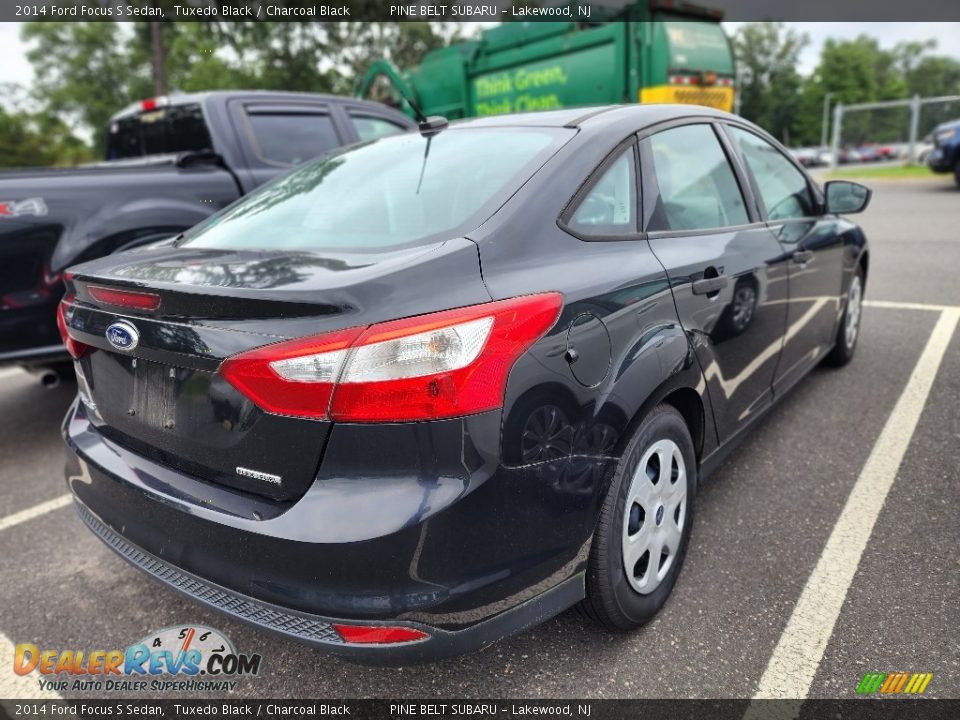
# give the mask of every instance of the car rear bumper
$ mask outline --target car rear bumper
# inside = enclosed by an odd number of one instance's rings
[[[578,573],[546,591],[487,620],[457,631],[443,630],[420,623],[396,621],[363,624],[410,628],[428,633],[428,638],[412,642],[369,645],[346,643],[335,628],[334,624],[355,622],[349,619],[322,617],[264,602],[214,584],[173,566],[133,545],[104,524],[81,502],[75,501],[77,515],[97,537],[124,559],[156,580],[198,602],[256,627],[277,633],[351,660],[373,664],[396,664],[426,662],[476,651],[502,638],[537,624],[571,606],[584,596],[584,574]]]
[[[87,416],[88,410],[78,400],[67,414],[62,431],[69,448],[66,476],[81,518],[98,537],[141,570],[206,604],[248,622],[365,662],[412,662],[472,651],[560,612],[583,597],[583,575],[600,492],[571,494],[549,483],[559,468],[507,468],[499,465],[499,412],[448,421],[380,426],[335,426],[315,483],[298,501],[284,504],[188,477],[140,456],[99,435]],[[410,643],[368,646],[346,644],[331,626],[335,623],[413,627],[427,632],[431,638]],[[605,465],[597,463],[597,488]]]

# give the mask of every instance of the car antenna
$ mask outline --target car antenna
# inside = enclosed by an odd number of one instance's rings
[[[433,135],[440,130],[424,135],[426,139],[426,145],[417,186],[416,192],[415,194],[419,195],[424,175],[427,160],[432,142]],[[420,134],[423,134],[422,129]]]
[[[403,91],[403,89],[395,85],[395,87],[402,98],[406,101],[413,111],[418,121],[418,129],[421,135],[428,138],[438,133],[448,127],[449,123],[448,119],[442,116],[426,116],[418,105],[409,97]]]
[[[413,110],[418,122],[418,129],[421,135],[427,140],[416,191],[416,194],[419,195],[425,171],[426,162],[428,158],[433,136],[437,134],[449,126],[449,121],[444,116],[433,116],[427,117],[415,102],[411,99],[399,88],[397,88],[400,95],[410,106]]]

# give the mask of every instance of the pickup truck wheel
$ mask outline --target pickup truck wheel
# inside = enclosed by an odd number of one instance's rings
[[[630,630],[648,622],[663,607],[678,577],[690,536],[697,479],[697,466],[692,439],[683,417],[671,406],[664,404],[658,406],[640,423],[623,452],[601,511],[591,550],[586,579],[586,596],[579,607],[582,614],[612,630]]]

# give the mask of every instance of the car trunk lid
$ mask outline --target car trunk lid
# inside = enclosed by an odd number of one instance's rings
[[[480,276],[476,245],[462,238],[428,246],[372,253],[285,253],[169,248],[124,253],[77,266],[68,275],[68,307],[70,334],[93,349],[77,361],[81,398],[100,433],[115,443],[192,476],[285,503],[301,497],[315,477],[330,430],[330,421],[276,415],[262,410],[217,372],[224,359],[253,348],[294,338],[490,300]],[[437,297],[435,280],[439,276],[452,280],[446,303]],[[156,308],[140,302],[143,298],[156,298]]]

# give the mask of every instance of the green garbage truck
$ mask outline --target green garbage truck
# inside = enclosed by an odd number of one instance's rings
[[[629,102],[698,104],[733,111],[735,67],[732,46],[721,25],[722,12],[675,0],[634,1],[614,9],[593,7],[590,21],[509,22],[481,31],[478,37],[428,52],[419,66],[401,70],[385,59],[372,65],[357,85],[357,95],[393,104],[411,112],[401,100],[408,97],[428,115],[441,115],[451,119],[581,106]],[[578,11],[571,4],[571,17]]]

